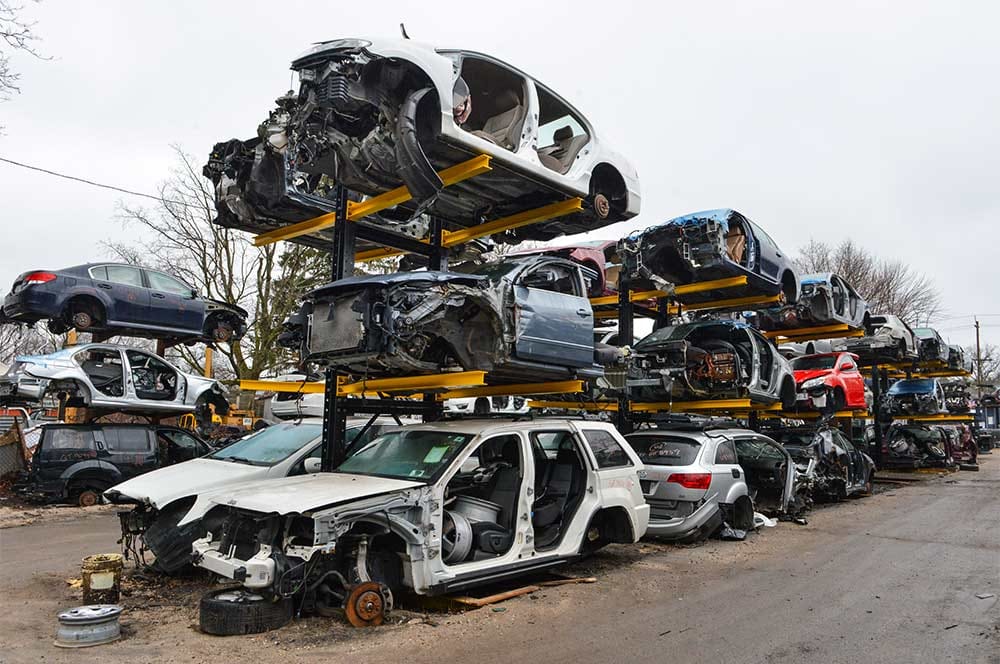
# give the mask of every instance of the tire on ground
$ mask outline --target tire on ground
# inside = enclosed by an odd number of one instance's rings
[[[154,555],[155,559],[152,566],[158,571],[170,575],[181,571],[190,565],[192,556],[192,544],[201,534],[201,520],[190,522],[181,527],[177,525],[193,504],[194,500],[184,500],[168,506],[149,525],[144,535],[144,540],[147,547]]]
[[[260,633],[276,629],[286,624],[291,619],[293,606],[290,598],[284,598],[274,601],[246,592],[241,589],[227,588],[210,592],[201,598],[199,625],[202,632],[209,634],[222,636]],[[233,597],[241,598],[234,601]]]

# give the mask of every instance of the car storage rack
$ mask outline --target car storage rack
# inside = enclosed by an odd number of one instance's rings
[[[776,344],[795,343],[819,340],[829,340],[865,336],[865,329],[841,323],[829,325],[764,331],[761,333],[767,338],[773,340]]]
[[[578,212],[585,207],[581,197],[571,197],[476,225],[449,230],[444,227],[449,220],[437,215],[431,215],[428,235],[420,239],[385,229],[365,221],[366,217],[413,199],[405,185],[358,202],[351,201],[346,186],[337,183],[333,191],[333,212],[257,235],[253,244],[264,246],[333,228],[333,238],[327,249],[331,260],[331,282],[351,275],[356,263],[409,254],[426,257],[429,270],[447,271],[450,248],[484,237]],[[346,421],[349,414],[421,415],[427,422],[443,417],[443,399],[458,397],[579,393],[583,390],[583,381],[576,380],[508,385],[485,385],[485,371],[458,372],[345,382],[335,368],[327,367],[322,387],[317,384],[245,381],[246,388],[324,394],[324,419],[321,468],[328,471],[340,464],[346,449]],[[479,155],[438,172],[445,188],[491,170],[491,156]],[[374,249],[356,252],[357,239],[377,245]]]

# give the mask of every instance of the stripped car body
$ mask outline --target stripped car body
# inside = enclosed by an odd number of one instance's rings
[[[696,541],[714,533],[725,523],[736,529],[751,530],[754,526],[754,511],[758,508],[752,496],[758,496],[762,509],[780,516],[798,512],[802,506],[796,499],[796,476],[787,472],[791,460],[778,444],[766,437],[750,430],[693,424],[674,424],[634,432],[625,436],[645,465],[639,475],[644,496],[650,507],[650,520],[646,535],[669,540]],[[787,457],[781,476],[760,472],[759,460],[746,453],[749,445],[757,451],[769,445],[775,455]]]
[[[948,367],[957,371],[961,371],[966,370],[965,351],[961,346],[955,345],[949,345],[948,363]]]
[[[506,232],[497,238],[511,241],[551,239],[565,233],[582,232],[636,216],[640,203],[639,185],[634,166],[604,143],[584,116],[548,88],[517,69],[493,57],[471,51],[441,50],[409,40],[377,39],[341,39],[317,43],[291,63],[299,79],[299,90],[282,96],[254,139],[218,143],[204,172],[217,186],[218,224],[259,232],[333,212],[332,186],[335,182],[371,197],[405,185],[413,197],[373,222],[421,238],[427,228],[419,213],[439,216],[454,226],[466,227],[573,197],[584,198],[583,210]],[[437,172],[479,155],[491,157],[491,170],[446,188]]]
[[[633,234],[622,240],[620,250],[623,256],[629,256],[627,262],[637,289],[643,285],[670,290],[671,286],[742,276],[748,278],[745,286],[711,290],[674,296],[682,304],[693,304],[722,299],[782,295],[786,303],[796,303],[799,295],[799,282],[794,266],[775,243],[761,228],[739,212],[731,209],[717,209],[689,214]]]
[[[799,299],[796,304],[770,308],[759,312],[759,320],[761,328],[767,330],[789,329],[842,323],[854,328],[867,329],[869,321],[868,304],[845,279],[834,273],[817,273],[802,275]]]
[[[795,382],[790,364],[760,332],[745,323],[731,320],[693,322],[659,329],[635,344],[629,363],[626,385],[633,397],[643,401],[664,401],[676,398],[747,398],[760,403],[781,402],[785,408],[792,409],[796,402]]]
[[[305,300],[307,332],[298,336],[306,340],[302,359],[334,366],[357,375],[384,376],[465,369],[486,371],[493,382],[601,376],[604,370],[595,361],[593,312],[586,294],[586,281],[594,275],[569,260],[545,256],[525,256],[477,267],[473,273],[422,271],[348,278],[311,291]]]
[[[790,360],[796,384],[798,406],[820,410],[832,408],[835,412],[846,409],[867,409],[869,405],[866,398],[864,378],[858,367],[858,357],[849,353],[826,353],[804,356]]]
[[[114,504],[133,505],[131,510],[120,512],[123,550],[139,555],[138,538],[142,538],[141,544],[155,556],[154,566],[160,572],[175,573],[190,565],[191,542],[204,536],[208,526],[201,521],[213,504],[208,500],[210,495],[250,482],[301,475],[318,471],[321,454],[322,419],[304,419],[294,422],[285,422],[268,427],[203,457],[158,470],[113,486],[104,492],[104,497]],[[368,442],[388,428],[397,426],[388,418],[347,418],[345,441],[349,452]]]
[[[870,315],[869,320],[869,329],[865,336],[838,340],[833,343],[833,350],[850,352],[858,356],[863,362],[892,361],[905,361],[918,359],[919,353],[919,346],[913,331],[904,321],[894,315]]]
[[[922,361],[932,362],[949,363],[951,356],[951,348],[943,339],[937,331],[931,328],[914,328],[913,332],[919,343],[919,359]]]
[[[0,403],[37,402],[49,395],[65,394],[67,406],[111,409],[124,412],[158,414],[194,412],[204,420],[210,415],[209,405],[220,415],[226,415],[230,408],[225,389],[219,381],[180,371],[160,357],[139,349],[108,344],[82,344],[44,355],[18,357],[5,376],[0,377]]]
[[[875,463],[865,452],[858,450],[840,430],[826,425],[766,430],[768,436],[782,444],[794,460],[797,471],[811,478],[813,500],[838,500],[854,495],[867,495],[871,493],[875,474]]]
[[[919,424],[901,424],[893,423],[883,437],[883,452],[888,455],[888,460],[891,465],[909,467],[947,467],[954,464],[948,439],[939,427]]]
[[[898,416],[913,415],[930,415],[947,413],[947,400],[940,382],[937,378],[915,378],[899,380],[890,386],[885,395],[883,402],[883,408],[887,413]]]
[[[196,565],[276,597],[298,595],[304,607],[322,612],[342,607],[353,586],[367,581],[380,583],[384,602],[391,606],[391,595],[407,588],[419,594],[432,595],[561,566],[612,542],[634,543],[645,533],[649,509],[642,499],[637,472],[642,464],[618,432],[607,423],[565,420],[517,422],[471,421],[416,425],[378,437],[332,472],[248,485],[212,498],[223,523],[194,545]]]

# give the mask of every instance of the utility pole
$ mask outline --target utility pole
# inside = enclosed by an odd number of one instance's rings
[[[977,400],[982,400],[982,387],[983,383],[982,368],[981,346],[980,343],[980,324],[977,318],[974,318],[976,335],[976,366],[977,394],[978,395]]]

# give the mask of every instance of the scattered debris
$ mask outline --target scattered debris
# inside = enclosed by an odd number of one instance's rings
[[[121,606],[109,604],[99,604],[77,607],[58,614],[59,625],[55,645],[62,648],[77,648],[95,646],[112,642],[121,638],[121,630],[119,620],[122,610]]]
[[[753,516],[753,520],[755,529],[759,529],[761,527],[774,527],[777,525],[777,521],[766,516],[756,511]]]
[[[982,600],[989,599],[995,597],[995,593],[979,593],[975,595],[975,597]]]
[[[954,628],[958,626],[958,624],[952,624],[944,628],[945,630],[949,630]]]

